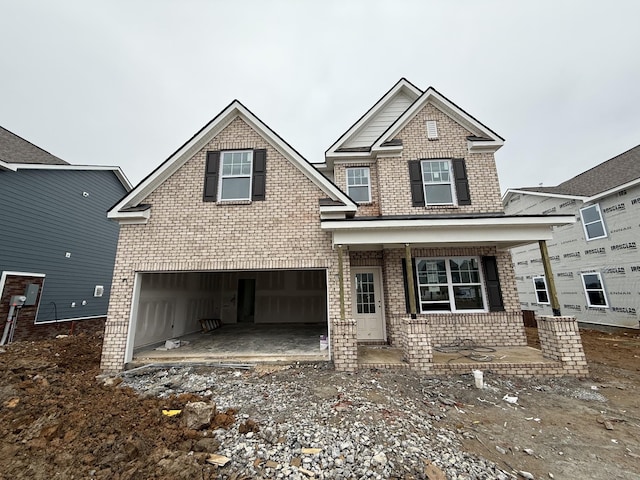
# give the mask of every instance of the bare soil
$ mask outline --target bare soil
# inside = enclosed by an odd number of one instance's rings
[[[97,380],[102,340],[99,336],[80,335],[61,339],[16,343],[2,349],[0,355],[0,479],[98,478],[109,479],[209,479],[218,477],[218,467],[206,463],[205,458],[217,448],[207,429],[195,431],[185,428],[179,418],[163,415],[162,409],[182,409],[187,402],[200,399],[190,394],[164,399],[141,397],[128,388],[119,388],[117,380],[106,384]],[[614,334],[584,329],[581,334],[591,373],[588,379],[520,379],[494,376],[485,371],[487,388],[483,390],[468,388],[471,377],[450,377],[441,386],[455,404],[440,405],[440,424],[458,432],[464,450],[492,460],[506,470],[529,472],[536,478],[577,479],[640,478],[640,415],[638,398],[640,382],[640,333]],[[232,425],[235,411],[226,411],[215,417],[210,429]],[[319,377],[318,381],[332,385],[335,379],[330,373]],[[530,342],[534,347],[538,338],[535,329],[527,329]],[[501,400],[505,393],[519,398],[514,404]],[[407,388],[401,394],[420,395],[414,390]],[[467,388],[456,388],[463,382]]]

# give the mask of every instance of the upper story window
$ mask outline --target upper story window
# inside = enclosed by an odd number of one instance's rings
[[[454,187],[451,169],[451,164],[449,160],[423,160],[421,163],[424,193],[426,205],[453,205],[456,203]]]
[[[413,207],[436,206],[455,206],[470,205],[471,201],[465,161],[464,159],[422,159],[422,160],[409,160],[409,171],[412,201]]]
[[[424,258],[416,259],[416,270],[421,313],[437,312],[476,311],[485,311],[485,304],[480,267],[480,260],[476,257],[456,258]]]
[[[253,157],[253,151],[224,151],[221,156],[221,169],[219,191],[219,200],[250,200],[251,196],[251,180]]]
[[[213,151],[207,152],[203,200],[212,202],[255,201],[265,200],[266,172],[266,149],[257,149],[255,150]]]
[[[580,213],[587,241],[595,239],[603,238],[607,236],[599,205],[595,204],[581,209]]]
[[[533,281],[536,299],[537,304],[549,304],[549,298],[548,291],[545,278],[544,276],[536,276],[538,277],[533,277]]]
[[[359,167],[355,168],[346,168],[347,190],[347,194],[355,201],[359,203],[364,203],[371,202],[371,192],[370,171],[369,167]]]
[[[589,273],[582,273],[581,276],[588,307],[604,308],[608,308],[608,303],[600,272],[591,272]]]
[[[427,136],[428,140],[436,140],[438,139],[438,135],[437,122],[434,120],[427,120],[426,122]]]

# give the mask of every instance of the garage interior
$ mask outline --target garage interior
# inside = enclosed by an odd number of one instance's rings
[[[139,273],[133,313],[130,367],[142,363],[198,362],[299,361],[321,361],[330,359],[328,347],[321,349],[321,335],[328,336],[326,270],[291,270]]]

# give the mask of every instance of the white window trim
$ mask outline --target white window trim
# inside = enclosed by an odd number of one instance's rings
[[[593,204],[580,209],[580,215],[582,222],[583,229],[585,236],[586,241],[595,240],[607,237],[607,232],[606,227],[599,204]],[[589,209],[595,207],[598,214],[600,218],[599,221],[602,225],[603,235],[596,237],[589,238],[587,230],[587,225],[584,219],[583,211]],[[589,225],[593,224],[598,222],[590,222]]]
[[[252,200],[253,181],[253,150],[227,150],[220,153],[219,172],[217,195],[217,202],[250,201]],[[224,175],[223,172],[225,154],[244,153],[249,152],[250,166],[250,172],[248,175],[244,174],[240,175]],[[229,178],[249,178],[249,188],[248,197],[236,198],[222,198],[222,188],[223,180]]]
[[[485,313],[489,311],[486,293],[485,284],[481,258],[476,256],[451,256],[447,257],[420,257],[415,259],[414,264],[414,271],[416,274],[416,282],[418,290],[418,297],[419,309],[421,314],[463,313]],[[447,277],[447,286],[449,293],[449,300],[450,310],[432,310],[422,311],[422,301],[420,297],[420,284],[417,267],[420,260],[444,260]],[[483,309],[456,309],[454,293],[453,289],[454,285],[458,286],[471,285],[477,285],[476,283],[468,284],[453,284],[449,260],[454,260],[456,259],[474,259],[478,262],[479,268],[479,276],[482,299],[484,307]]]
[[[366,184],[368,196],[367,200],[363,201],[355,202],[359,204],[370,203],[372,202],[371,181],[371,172],[369,166],[363,166],[359,167],[349,167],[345,168],[345,178],[347,191],[346,193],[350,196],[349,187],[362,187],[366,185],[349,185],[349,177],[348,172],[349,170],[360,169],[367,171],[367,177],[368,183]]]
[[[609,308],[609,304],[603,280],[602,281],[602,276],[600,272],[582,272],[581,277],[583,289],[588,307],[593,308]],[[605,305],[592,305],[590,301],[585,281],[585,275],[597,275],[601,286],[601,290],[605,301]],[[595,288],[590,290],[595,291]]]
[[[421,160],[420,164],[423,190],[423,194],[425,206],[457,206],[457,197],[455,189],[455,180],[453,177],[453,167],[451,159],[427,159],[425,160]],[[435,162],[447,162],[449,166],[450,180],[449,182],[434,182],[426,183],[424,180],[424,165],[427,163],[432,163]],[[450,187],[452,200],[451,203],[429,203],[427,200],[427,185],[447,185],[448,183]]]
[[[545,276],[541,275],[542,276],[536,276],[532,277],[532,281],[534,286],[534,294],[536,299],[536,303],[538,304],[545,305],[550,305],[550,297],[548,288]],[[536,282],[537,279],[542,279],[542,280],[544,284],[544,290],[547,296],[548,301],[546,302],[541,302],[538,296],[538,292],[542,290],[537,289]]]

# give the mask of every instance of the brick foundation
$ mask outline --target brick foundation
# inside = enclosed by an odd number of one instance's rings
[[[339,371],[354,371],[358,369],[357,348],[356,323],[355,319],[349,319],[341,320],[335,317],[331,322],[331,328],[332,356],[335,369]]]
[[[555,317],[551,316],[541,316],[536,317],[541,348],[544,357],[561,363],[565,375],[580,376],[586,376],[589,374],[586,359],[582,345],[576,317],[564,316]]]
[[[403,318],[402,323],[401,341],[404,350],[406,359],[411,369],[424,372],[431,372],[433,364],[433,358],[430,335],[430,330],[428,322],[424,319],[419,319]]]

